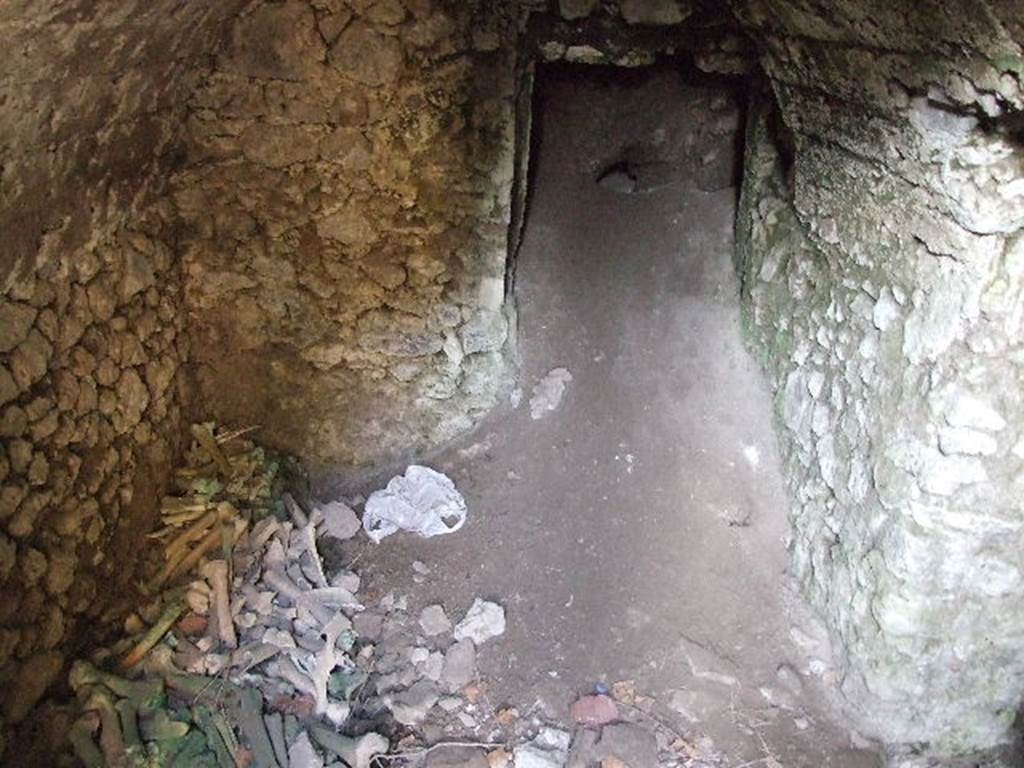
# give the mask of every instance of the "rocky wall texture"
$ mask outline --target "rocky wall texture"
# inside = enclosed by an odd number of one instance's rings
[[[1024,161],[1019,19],[1007,4],[829,3],[743,3],[743,20],[761,32],[781,120],[763,103],[749,131],[738,254],[749,332],[777,387],[779,417],[794,499],[792,552],[796,574],[837,640],[843,699],[867,734],[895,745],[943,754],[964,754],[1006,742],[1024,692],[1024,510],[1020,501],[1024,474]]]
[[[30,747],[48,740],[16,733],[33,730],[33,708],[62,674],[64,662],[91,636],[97,620],[129,587],[134,559],[154,521],[155,499],[168,478],[179,436],[182,364],[187,357],[180,275],[169,208],[160,203],[168,174],[179,163],[185,95],[197,60],[214,39],[213,31],[231,11],[231,3],[181,5],[177,2],[23,2],[16,0],[0,7],[0,40],[6,53],[0,81],[0,227],[4,242],[0,254],[0,583],[5,591],[0,611],[0,758],[4,764],[48,764],[30,756]]]
[[[165,242],[141,231],[122,229],[8,284],[0,305],[0,516],[0,580],[6,597],[0,605],[0,677],[4,736],[27,715],[63,671],[67,650],[88,642],[93,623],[131,588],[133,554],[141,551],[155,520],[161,487],[166,483],[177,447],[182,401],[179,372],[188,353],[174,254]]]
[[[422,0],[288,0],[252,3],[234,23],[210,73],[189,101],[189,165],[175,177],[175,200],[187,229],[184,245],[190,325],[195,335],[200,395],[220,420],[263,423],[267,438],[309,460],[314,469],[373,462],[455,437],[493,406],[507,376],[509,328],[504,283],[513,168],[516,15],[505,3]]]
[[[174,196],[185,230],[187,293],[201,399],[217,418],[232,422],[260,422],[276,444],[309,460],[316,475],[345,473],[344,466],[373,464],[409,451],[436,446],[468,430],[494,406],[514,370],[514,310],[506,299],[510,233],[514,242],[522,199],[512,198],[516,173],[524,184],[528,120],[518,120],[520,156],[517,163],[517,109],[529,108],[526,68],[534,57],[588,60],[581,47],[559,42],[572,34],[550,3],[436,0],[289,0],[250,3],[235,20],[190,102],[188,164],[174,179]],[[691,2],[629,2],[562,12],[575,21],[592,14],[603,30],[621,28],[611,47],[606,36],[588,41],[591,62],[639,56],[645,62],[680,38],[693,47],[697,28],[682,37],[677,32],[697,11]],[[555,26],[540,37],[561,51],[519,50],[529,20],[552,10]]]

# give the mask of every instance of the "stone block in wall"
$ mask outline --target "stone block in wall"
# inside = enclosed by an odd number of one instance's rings
[[[330,62],[340,73],[360,83],[370,86],[379,86],[392,83],[397,79],[403,67],[405,55],[400,41],[393,36],[382,33],[372,25],[357,21],[349,25],[333,45],[329,55]]]
[[[570,20],[574,20],[587,17],[592,13],[598,4],[598,0],[559,0],[559,10],[563,18]]]
[[[287,0],[286,2],[257,4],[249,12],[242,15],[231,26],[229,33],[230,43],[219,57],[218,69],[224,72],[262,79],[303,80],[313,67],[313,63],[324,57],[324,44],[317,31],[313,10],[310,4],[301,0]]]
[[[691,0],[621,0],[620,12],[627,24],[654,26],[664,26],[682,23],[694,10]]]

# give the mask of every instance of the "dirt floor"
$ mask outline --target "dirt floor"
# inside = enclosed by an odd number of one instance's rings
[[[517,271],[522,404],[502,406],[473,436],[425,462],[452,475],[469,503],[470,520],[457,534],[426,540],[399,534],[366,551],[359,566],[372,583],[409,594],[411,609],[437,601],[458,615],[479,595],[504,604],[510,624],[502,644],[481,649],[479,662],[493,699],[566,721],[570,702],[597,683],[633,679],[639,691],[655,698],[657,714],[684,734],[708,734],[732,766],[874,766],[875,757],[850,747],[850,736],[831,722],[819,691],[831,672],[822,660],[809,657],[803,633],[797,632],[786,573],[787,506],[771,419],[771,393],[741,339],[738,288],[731,262],[736,189],[726,185],[740,122],[736,102],[721,88],[686,81],[670,66],[620,78],[592,70],[554,70],[542,79],[529,215]],[[657,190],[625,195],[594,182],[603,167],[618,160],[622,151],[654,165]],[[535,420],[530,412],[531,389],[547,372],[563,366],[573,375],[558,408]],[[416,560],[430,567],[430,575],[413,581]]]

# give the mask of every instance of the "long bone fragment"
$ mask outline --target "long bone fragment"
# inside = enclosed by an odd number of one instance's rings
[[[213,617],[218,637],[222,643],[230,648],[237,648],[238,643],[233,621],[228,584],[228,564],[223,560],[213,560],[206,563],[201,570],[201,574],[206,578],[212,589],[213,600],[212,605]]]

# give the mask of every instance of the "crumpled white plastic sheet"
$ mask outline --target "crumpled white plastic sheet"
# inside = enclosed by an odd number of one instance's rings
[[[404,475],[392,478],[385,488],[371,494],[365,505],[362,525],[370,539],[378,543],[384,538],[400,530],[414,532],[425,538],[456,532],[464,525],[468,513],[464,497],[456,490],[453,481],[444,474],[424,466],[410,465]]]

